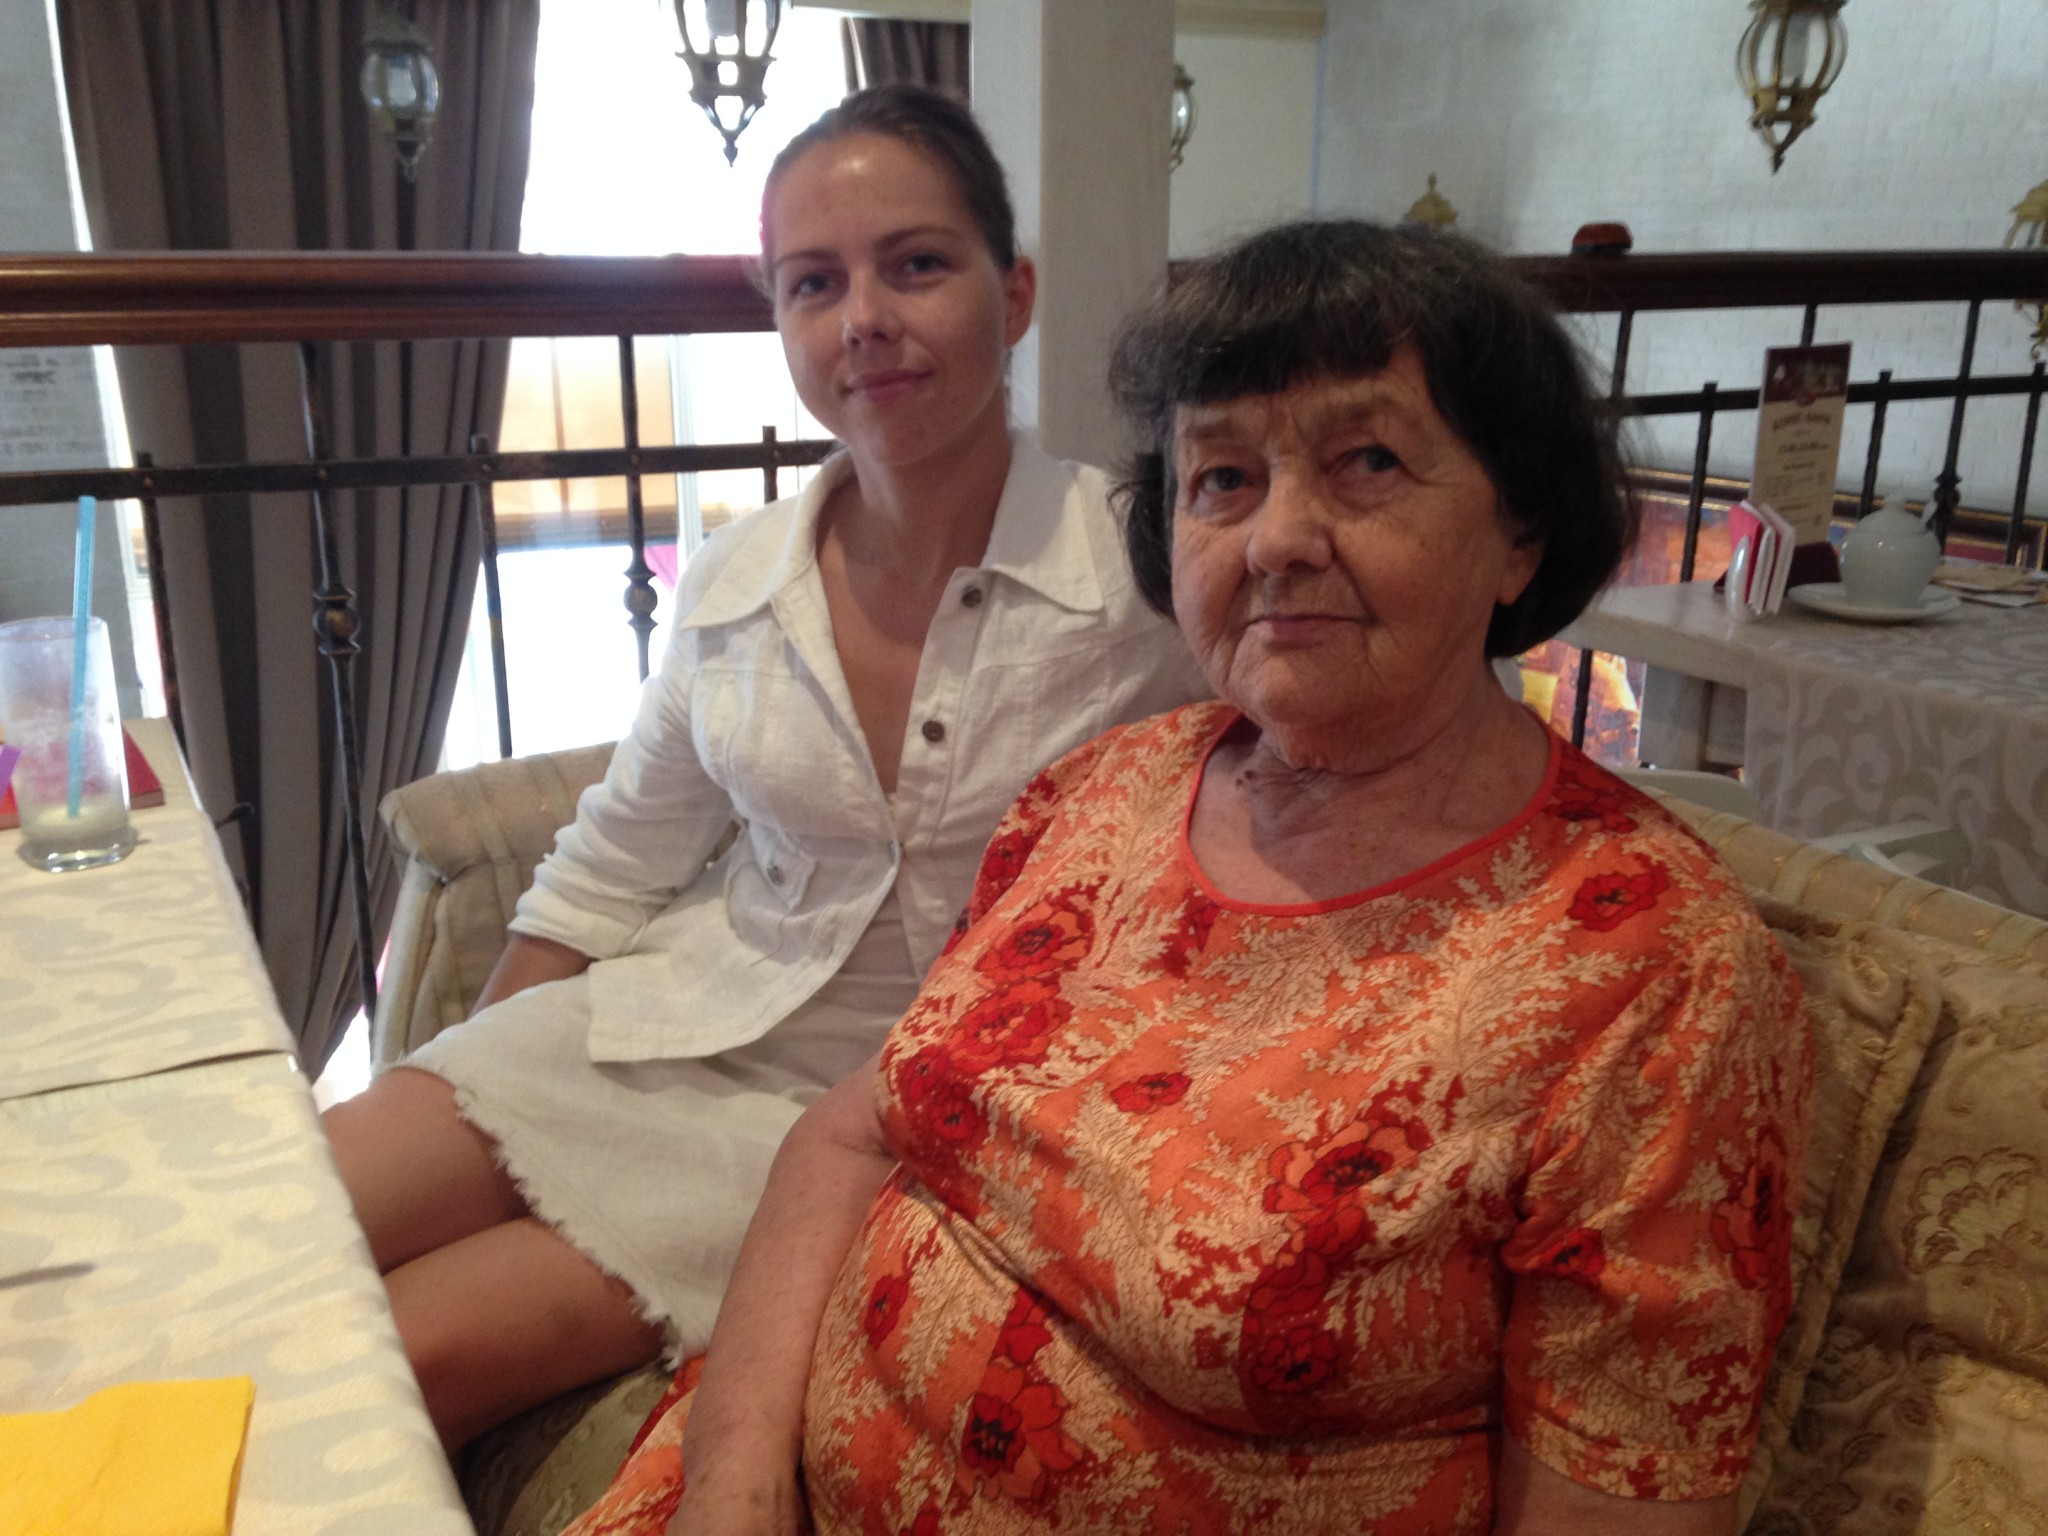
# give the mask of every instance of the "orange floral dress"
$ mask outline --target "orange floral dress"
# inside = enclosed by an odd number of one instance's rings
[[[1509,825],[1398,881],[1314,906],[1262,906],[1226,898],[1196,867],[1184,830],[1203,763],[1236,714],[1206,703],[1111,733],[1065,758],[1028,787],[992,840],[963,929],[886,1045],[878,1091],[885,1134],[900,1158],[843,1269],[821,1327],[806,1410],[804,1471],[816,1529],[828,1533],[1489,1531],[1493,1442],[1504,1431],[1565,1477],[1618,1496],[1696,1500],[1735,1490],[1753,1443],[1762,1381],[1789,1306],[1790,1177],[1801,1151],[1809,1059],[1790,970],[1734,879],[1686,828],[1560,741],[1537,796]],[[660,1531],[679,1494],[682,1397],[658,1410],[639,1450],[577,1534]]]

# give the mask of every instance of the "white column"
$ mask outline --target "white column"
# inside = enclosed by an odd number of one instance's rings
[[[1109,402],[1105,376],[1110,344],[1119,323],[1164,281],[1168,234],[1168,149],[1174,17],[1172,0],[972,0],[972,90],[976,110],[1009,174],[1023,249],[1038,263],[1037,323],[1012,360],[1013,413],[1055,455],[1111,466],[1127,451],[1126,435]]]

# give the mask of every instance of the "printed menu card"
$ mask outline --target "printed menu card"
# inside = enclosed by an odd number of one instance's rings
[[[1850,344],[1837,344],[1767,350],[1750,501],[1771,507],[1791,526],[1797,545],[1825,544],[1832,513],[1847,397]]]

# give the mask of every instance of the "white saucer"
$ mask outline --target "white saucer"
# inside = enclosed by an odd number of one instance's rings
[[[1787,588],[1787,595],[1803,606],[1830,617],[1851,621],[1886,624],[1909,623],[1952,612],[1960,606],[1959,594],[1932,586],[1925,587],[1916,604],[1905,606],[1860,606],[1849,601],[1843,583],[1808,584]]]

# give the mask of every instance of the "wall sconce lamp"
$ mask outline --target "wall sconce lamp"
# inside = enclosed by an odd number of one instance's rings
[[[1787,148],[1814,122],[1816,102],[1837,80],[1846,55],[1846,33],[1839,15],[1845,0],[1751,0],[1752,17],[1736,49],[1737,74],[1752,103],[1751,124],[1771,151],[1773,174],[1780,168]]]
[[[724,138],[727,164],[736,163],[737,139],[765,101],[763,83],[786,0],[673,0],[682,46],[680,56],[688,65],[692,82],[690,95]],[[705,40],[700,47],[697,38],[700,30]]]
[[[1400,221],[1404,225],[1424,227],[1440,231],[1450,230],[1459,216],[1452,204],[1437,191],[1437,175],[1430,173],[1427,179],[1427,190],[1409,208]]]
[[[1179,168],[1195,127],[1196,115],[1193,94],[1194,80],[1180,63],[1176,60],[1171,100],[1170,151],[1170,170]]]
[[[407,16],[393,9],[380,9],[365,27],[359,83],[364,100],[395,147],[401,171],[407,183],[415,181],[419,160],[428,142],[442,91],[429,44]]]

